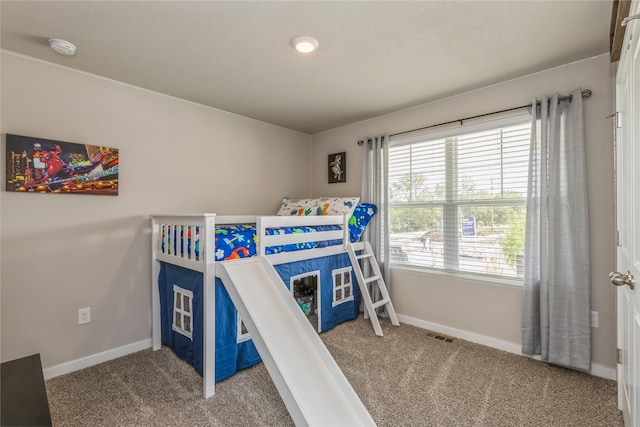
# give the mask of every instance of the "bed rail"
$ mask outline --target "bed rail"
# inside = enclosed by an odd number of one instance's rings
[[[215,250],[214,246],[202,244],[207,234],[205,230],[215,230],[216,214],[191,214],[189,215],[152,215],[152,252],[155,259],[177,265],[186,268],[202,272],[204,268],[207,252],[213,254]]]
[[[258,255],[266,257],[274,265],[306,259],[327,256],[344,252],[349,242],[348,217],[341,215],[329,215],[325,216],[261,216],[256,219],[256,230],[258,238]],[[326,242],[340,240],[341,244],[332,246],[318,245],[324,247],[271,254],[266,254],[267,248],[277,246],[313,242],[328,243]],[[285,227],[305,227],[307,226],[339,226],[339,229],[332,230],[318,231],[311,233],[275,234],[268,234],[267,229],[277,229]]]
[[[327,256],[345,252],[349,241],[348,218],[342,215],[312,216],[272,216],[197,214],[176,214],[174,215],[152,215],[152,247],[153,259],[169,263],[200,272],[204,271],[207,254],[213,259],[215,251],[215,237],[213,231],[217,225],[256,224],[257,242],[257,255],[267,257],[274,265],[306,259]],[[267,229],[281,229],[287,227],[308,227],[333,225],[332,229],[310,233],[277,234],[268,234]],[[302,244],[310,242],[320,242],[319,248],[302,249],[291,252],[282,252],[275,254],[266,254],[267,248],[276,246]],[[205,230],[210,230],[211,245],[202,244],[207,236]],[[340,244],[326,245],[327,241],[335,244],[338,240]]]

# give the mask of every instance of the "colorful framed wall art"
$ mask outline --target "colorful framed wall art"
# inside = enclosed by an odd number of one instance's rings
[[[107,195],[118,195],[118,186],[119,154],[116,148],[51,140],[10,134],[6,134],[6,191],[29,193],[65,193]]]

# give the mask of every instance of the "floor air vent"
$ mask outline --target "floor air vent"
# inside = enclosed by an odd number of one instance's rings
[[[439,340],[449,343],[453,342],[454,340],[453,338],[447,337],[440,335],[432,333],[428,333],[427,336]]]

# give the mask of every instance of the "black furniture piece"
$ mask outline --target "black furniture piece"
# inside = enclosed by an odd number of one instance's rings
[[[39,354],[33,355],[0,364],[0,385],[1,389],[0,406],[0,426],[52,426],[51,421],[40,356]]]

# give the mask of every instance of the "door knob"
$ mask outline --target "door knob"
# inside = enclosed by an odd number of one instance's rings
[[[610,273],[609,277],[612,284],[616,286],[621,286],[628,285],[632,289],[634,289],[634,278],[628,270],[626,274],[624,274],[615,271]]]

